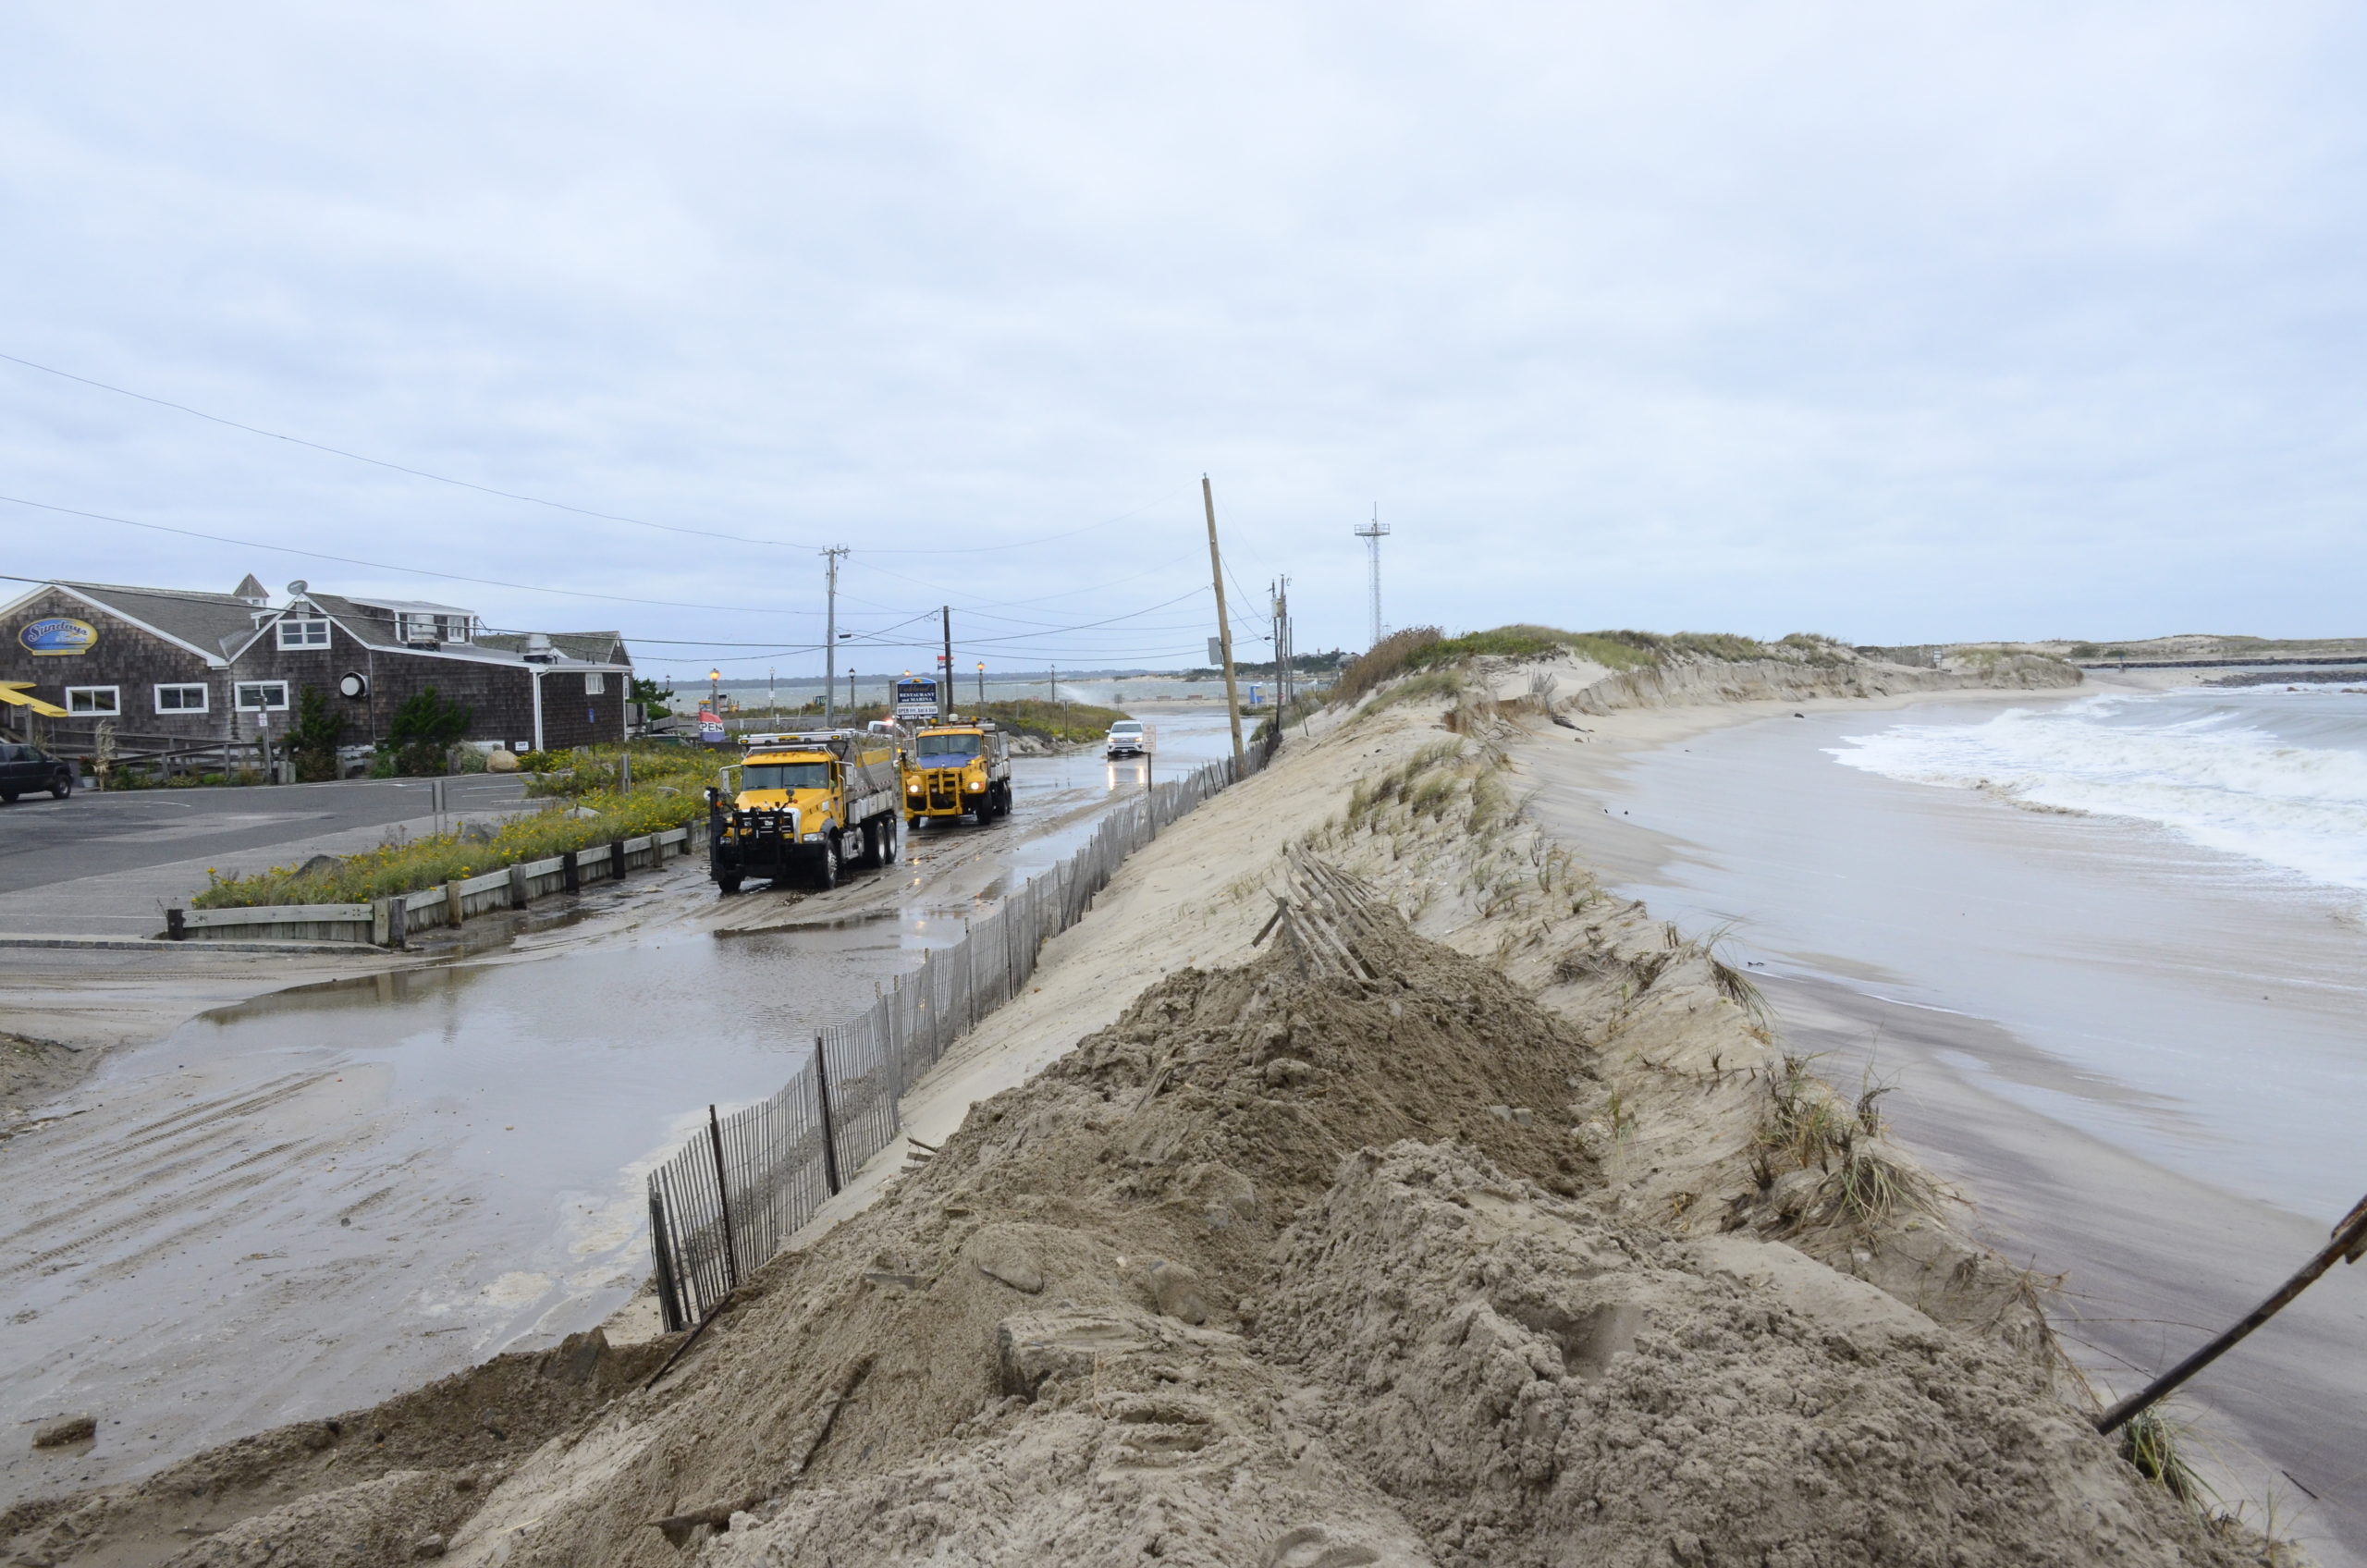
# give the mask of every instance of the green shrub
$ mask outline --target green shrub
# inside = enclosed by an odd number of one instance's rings
[[[957,697],[954,710],[967,718],[974,716],[987,719],[1010,732],[1059,741],[1085,742],[1103,740],[1112,723],[1132,717],[1120,710],[1089,704],[1029,698],[996,701],[983,705],[960,703]]]
[[[346,723],[342,715],[331,709],[320,690],[307,685],[299,692],[296,721],[287,732],[287,742],[299,782],[332,781],[337,776],[337,749]]]
[[[356,903],[427,888],[516,864],[682,826],[705,815],[704,794],[694,790],[638,788],[631,797],[593,793],[581,803],[596,815],[585,819],[560,803],[506,823],[488,843],[466,840],[460,830],[386,843],[374,851],[341,858],[335,866],[308,874],[292,864],[242,877],[224,878],[208,870],[210,887],[190,901],[198,908],[227,908],[283,904]]]
[[[384,747],[394,753],[397,770],[407,777],[437,777],[448,771],[450,747],[466,735],[472,719],[472,709],[445,700],[432,685],[412,695],[399,707],[390,723]]]

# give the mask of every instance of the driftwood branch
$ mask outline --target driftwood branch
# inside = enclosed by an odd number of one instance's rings
[[[2097,1430],[2109,1434],[2180,1386],[2276,1314],[2338,1261],[2355,1263],[2367,1254],[2367,1199],[2363,1199],[2333,1231],[2331,1242],[2276,1292],[2246,1317],[2143,1388],[2094,1417]]]

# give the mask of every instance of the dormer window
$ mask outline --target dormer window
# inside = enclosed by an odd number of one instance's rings
[[[399,639],[406,643],[435,644],[440,641],[439,618],[430,613],[404,612],[399,617]]]
[[[313,616],[290,615],[282,618],[277,624],[277,648],[284,650],[315,648],[326,648],[330,643],[330,623],[326,618]]]
[[[453,643],[468,643],[471,640],[471,617],[464,615],[438,616],[436,619],[438,633],[441,641]]]

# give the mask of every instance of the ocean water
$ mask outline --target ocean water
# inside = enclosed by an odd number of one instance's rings
[[[2357,1131],[2367,1072],[2367,696],[2324,685],[2012,697],[1966,693],[1885,713],[1825,711],[1744,723],[1618,759],[1603,773],[1542,774],[1534,810],[1587,851],[1611,886],[1688,931],[1724,930],[1726,951],[1765,988],[1784,1044],[1844,1086],[1867,1078],[1896,1089],[1883,1103],[1906,1144],[1975,1203],[1974,1227],[2012,1261],[2066,1282],[2052,1306],[2058,1329],[2090,1375],[2124,1392],[2250,1309],[2316,1248],[2367,1188],[2367,1145]],[[2268,1495],[2322,1563],[2367,1566],[2367,1478],[2359,1416],[2367,1400],[2367,1268],[2338,1269],[2179,1396],[2215,1471],[2255,1502]]]
[[[1912,783],[1990,790],[2016,802],[2150,824],[2200,847],[2247,858],[2321,887],[2367,891],[2367,692],[2317,683],[2295,689],[2249,688],[2098,695],[2052,708],[2014,708],[1976,722],[1908,724],[1846,738],[1829,753],[1844,765]]]

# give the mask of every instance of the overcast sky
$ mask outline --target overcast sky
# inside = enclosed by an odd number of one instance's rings
[[[962,666],[1196,662],[1212,616],[1196,481],[1211,473],[1231,567],[1257,612],[1275,574],[1291,573],[1302,650],[1367,640],[1362,519],[1380,508],[1388,622],[1829,632],[1859,642],[2170,632],[2366,633],[2367,11],[2333,4],[1625,5],[1087,6],[123,6],[84,0],[0,19],[0,352],[264,429],[561,507],[411,477],[0,361],[0,493],[49,505],[251,542],[228,545],[0,503],[0,570],[227,590],[243,575],[465,605],[500,627],[623,629],[648,668],[816,670],[825,545],[845,544],[844,622],[866,639],[950,599]],[[865,671],[926,657],[872,646]]]

